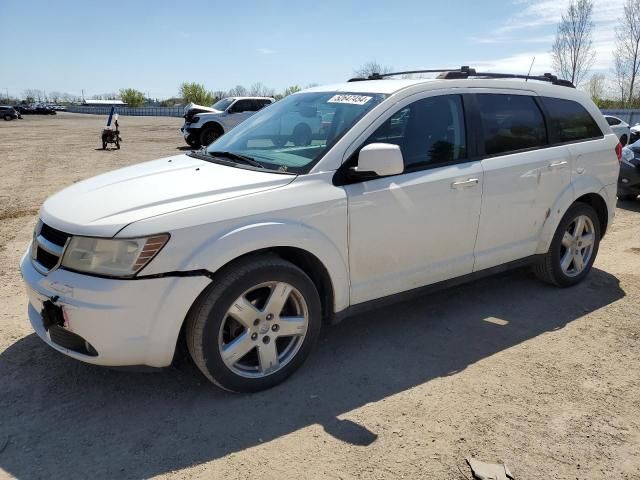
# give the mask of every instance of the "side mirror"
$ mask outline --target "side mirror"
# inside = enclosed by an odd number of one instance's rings
[[[357,166],[354,171],[358,173],[369,174],[373,173],[378,176],[389,176],[403,173],[404,169],[404,163],[402,153],[400,147],[394,144],[380,143],[372,143],[362,148],[359,153]]]

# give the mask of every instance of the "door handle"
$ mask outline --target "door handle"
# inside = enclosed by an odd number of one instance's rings
[[[475,178],[465,180],[453,182],[450,187],[454,189],[458,188],[461,188],[475,186],[479,184],[479,179]]]
[[[560,168],[568,164],[568,162],[564,160],[562,161],[553,162],[548,165],[549,169]]]

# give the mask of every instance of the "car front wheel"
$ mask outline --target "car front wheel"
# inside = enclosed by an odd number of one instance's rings
[[[321,324],[321,310],[319,296],[314,284],[304,272],[294,265],[276,256],[250,257],[240,261],[220,274],[218,278],[193,306],[187,318],[186,331],[187,347],[196,365],[212,382],[225,389],[236,392],[253,392],[273,387],[284,380],[300,367],[309,354],[319,335]]]
[[[537,277],[546,282],[562,287],[572,286],[583,280],[591,269],[598,251],[601,234],[599,219],[595,211],[590,205],[579,202],[572,205],[562,219],[555,233],[548,251],[534,265],[533,270]]]

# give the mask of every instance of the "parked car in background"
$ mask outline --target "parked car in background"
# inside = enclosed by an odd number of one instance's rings
[[[318,339],[322,326],[384,303],[527,264],[541,280],[564,288],[578,284],[590,273],[600,242],[614,218],[621,145],[599,110],[585,93],[550,75],[523,80],[498,78],[463,67],[437,79],[363,79],[301,91],[260,111],[203,150],[138,164],[73,184],[43,202],[32,241],[21,261],[21,273],[27,287],[29,320],[38,337],[61,353],[92,364],[169,366],[178,347],[185,345],[198,368],[211,382],[231,391],[250,392],[276,386],[301,366]],[[278,127],[293,118],[317,121],[322,126],[308,144],[281,143]],[[211,116],[220,119],[236,99]]]
[[[13,106],[0,106],[0,117],[4,119],[6,121],[8,121],[21,118],[21,115],[15,110]]]
[[[56,111],[65,111],[67,110],[66,106],[62,105],[50,105],[50,109],[51,108]]]
[[[619,200],[624,201],[628,201],[635,200],[640,194],[640,140],[623,148],[619,174],[617,195]]]
[[[22,115],[27,115],[32,113],[34,112],[31,111],[35,109],[27,105],[14,105],[14,109],[19,113]]]
[[[181,132],[187,144],[195,148],[206,146],[266,106],[276,101],[272,97],[228,97],[217,102],[210,107],[198,105],[192,103],[186,106],[184,110],[185,122],[181,128]]]
[[[617,117],[609,115],[604,115],[607,122],[611,127],[612,131],[617,135],[620,140],[620,143],[624,146],[628,144],[631,136],[630,127],[626,122]]]
[[[49,115],[56,115],[56,111],[48,105],[36,105],[34,114]]]

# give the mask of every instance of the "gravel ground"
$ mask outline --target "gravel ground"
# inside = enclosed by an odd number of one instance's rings
[[[82,364],[52,350],[33,335],[26,316],[26,301],[17,264],[29,241],[40,203],[49,195],[74,181],[122,166],[186,150],[178,130],[182,119],[120,117],[124,142],[120,151],[97,151],[104,117],[68,114],[0,123],[0,157],[4,166],[0,184],[0,460],[0,478],[252,478],[275,479],[472,478],[463,458],[471,454],[485,461],[505,461],[517,479],[640,479],[640,296],[640,203],[619,205],[615,222],[603,242],[593,272],[581,285],[567,290],[543,285],[525,270],[494,277],[352,318],[335,327],[326,328],[319,346],[304,367],[286,383],[267,392],[242,396],[225,393],[211,386],[190,363],[152,373],[123,372]]]

